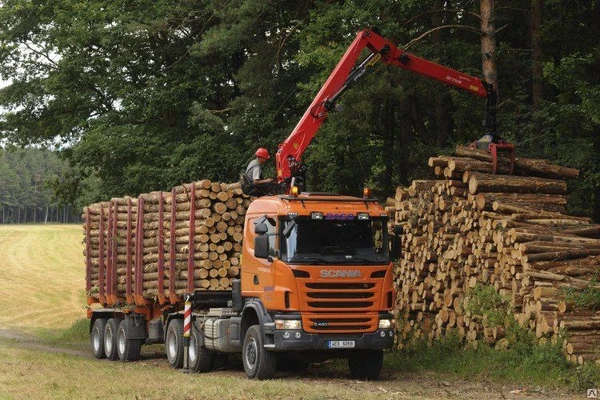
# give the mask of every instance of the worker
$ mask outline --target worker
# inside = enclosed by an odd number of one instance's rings
[[[243,177],[247,184],[244,193],[255,196],[261,196],[275,192],[276,186],[271,178],[264,179],[262,176],[262,165],[266,163],[270,156],[267,149],[260,147],[255,153],[256,158],[249,163],[245,171],[245,177]]]

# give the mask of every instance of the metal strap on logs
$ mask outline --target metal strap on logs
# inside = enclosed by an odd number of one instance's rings
[[[106,304],[105,291],[105,278],[104,239],[104,205],[101,203],[100,210],[99,238],[99,298],[99,302],[104,305]]]
[[[188,260],[187,293],[193,293],[194,289],[194,269],[195,237],[195,220],[196,204],[196,200],[195,181],[191,185],[190,213],[190,221],[188,247]]]
[[[144,221],[144,200],[142,195],[138,199],[138,204],[136,241],[135,283],[134,297],[136,305],[141,306],[145,305],[146,301],[143,296],[143,272],[144,268],[143,261],[143,251],[144,245],[143,241],[144,237],[144,229],[143,225]]]
[[[163,228],[164,218],[164,198],[162,190],[159,194],[159,213],[158,224],[159,222],[158,231],[158,248],[158,300],[161,305],[166,303],[166,297],[164,293],[164,232]]]
[[[127,304],[134,304],[135,300],[133,296],[132,280],[133,267],[134,263],[132,259],[133,255],[131,242],[132,242],[132,203],[131,198],[128,198],[127,209],[127,235],[126,258],[126,300]]]
[[[86,230],[85,234],[86,248],[86,292],[88,295],[88,305],[94,302],[90,294],[92,286],[91,282],[92,264],[90,251],[91,253],[91,217],[90,208],[86,206]]]
[[[172,195],[171,208],[170,251],[169,279],[169,299],[172,304],[177,303],[182,300],[175,294],[176,269],[175,252],[175,243],[176,239],[175,235],[176,225],[176,191],[174,186],[171,193]]]

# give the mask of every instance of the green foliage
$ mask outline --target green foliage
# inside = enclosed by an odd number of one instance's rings
[[[587,390],[591,388],[597,388],[600,384],[600,367],[594,363],[588,363],[581,366],[576,367],[574,371],[570,374],[569,379],[570,385],[582,392]]]
[[[600,308],[600,288],[598,278],[597,276],[590,280],[585,288],[579,289],[569,287],[564,289],[566,300],[574,303],[578,307],[595,310]]]
[[[466,311],[470,312],[473,315],[480,315],[484,317],[484,322],[490,327],[504,325],[506,319],[510,311],[510,306],[507,300],[502,297],[495,289],[493,285],[483,285],[479,284],[472,289],[468,291],[469,300],[466,306]]]
[[[274,152],[291,131],[358,31],[377,26],[385,37],[414,54],[480,77],[481,53],[477,2],[355,0],[318,2],[304,0],[150,1],[121,2],[56,0],[49,2],[6,0],[0,8],[0,77],[11,82],[0,90],[0,140],[21,146],[59,144],[71,169],[52,186],[65,202],[79,205],[116,196],[169,188],[174,184],[203,178],[232,181],[259,145]],[[581,169],[581,180],[568,183],[573,194],[570,211],[600,218],[600,138],[600,98],[599,57],[600,12],[597,2],[544,1],[541,30],[544,68],[544,98],[538,110],[531,107],[531,81],[529,5],[519,0],[511,0],[496,8],[499,90],[499,134],[518,144],[518,155],[540,157]],[[378,197],[391,196],[396,185],[430,177],[426,162],[431,155],[450,152],[455,144],[465,144],[481,136],[485,101],[415,74],[378,64],[340,99],[345,111],[331,114],[302,159],[309,165],[309,189],[358,193],[365,184],[373,187]],[[275,173],[271,162],[266,172]]]
[[[530,384],[550,385],[571,384],[575,382],[579,369],[568,363],[561,351],[560,345],[546,344],[530,344],[512,347],[505,351],[498,351],[486,345],[466,348],[456,332],[449,331],[445,336],[429,345],[424,339],[408,349],[393,353],[386,360],[386,368],[402,372],[410,372],[431,371],[454,374],[465,379],[473,377],[482,377],[496,381],[510,381]]]
[[[60,198],[56,197],[52,187],[54,183],[61,180],[70,172],[66,163],[58,157],[56,153],[48,150],[31,148],[30,149],[0,148],[0,223],[49,222],[73,222],[74,218],[71,211]]]

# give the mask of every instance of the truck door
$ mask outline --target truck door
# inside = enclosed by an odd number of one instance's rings
[[[264,303],[272,302],[274,298],[275,282],[275,273],[274,258],[278,254],[277,243],[277,219],[272,217],[263,216],[248,219],[248,228],[245,232],[244,243],[244,251],[242,259],[242,291],[244,296],[261,298]]]

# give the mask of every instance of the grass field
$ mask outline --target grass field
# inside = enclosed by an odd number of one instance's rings
[[[585,389],[599,383],[597,370],[567,367],[555,352],[545,350],[504,353],[483,349],[476,352],[463,350],[455,343],[447,343],[405,354],[395,353],[387,354],[381,379],[375,382],[352,381],[343,361],[312,366],[302,374],[280,372],[274,380],[260,382],[248,380],[237,362],[224,371],[189,375],[170,368],[161,345],[144,347],[141,361],[132,363],[112,362],[94,359],[89,348],[88,323],[85,317],[83,238],[81,227],[77,225],[0,225],[0,399],[67,399],[71,398],[160,399],[166,398],[185,399],[370,399],[374,398],[395,399],[446,399],[585,398]]]
[[[0,274],[2,281],[0,288],[0,328],[18,329],[27,332],[39,332],[43,330],[59,330],[69,327],[76,320],[85,316],[85,289],[84,282],[85,272],[83,255],[82,230],[81,225],[1,225],[0,230]]]

